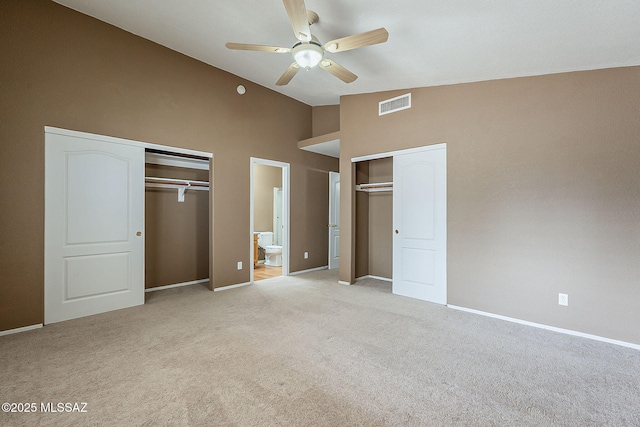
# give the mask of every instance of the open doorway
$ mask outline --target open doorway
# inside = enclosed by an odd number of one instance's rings
[[[253,261],[251,269],[251,282],[289,274],[289,164],[281,162],[255,158],[251,158],[251,257]]]

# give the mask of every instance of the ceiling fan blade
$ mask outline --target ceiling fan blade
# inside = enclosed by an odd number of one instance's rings
[[[225,45],[228,49],[237,50],[260,51],[264,52],[281,53],[289,53],[291,49],[289,48],[273,46],[261,45],[252,44],[236,43],[226,43]]]
[[[283,0],[284,5],[293,29],[296,38],[302,41],[311,41],[311,36],[309,22],[308,20],[306,7],[303,0]]]
[[[366,32],[337,39],[327,42],[324,47],[329,52],[335,53],[377,44],[387,42],[389,34],[385,28],[380,28]]]
[[[324,58],[318,65],[323,69],[341,80],[346,83],[350,83],[356,80],[359,77],[334,61]]]
[[[299,70],[300,68],[298,64],[294,62],[287,69],[282,75],[276,83],[277,86],[283,86],[289,83]]]

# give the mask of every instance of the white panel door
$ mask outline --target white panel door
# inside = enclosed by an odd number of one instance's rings
[[[329,172],[330,183],[329,198],[329,254],[328,269],[334,269],[339,267],[340,247],[340,174],[335,172]]]
[[[393,193],[393,221],[394,225],[393,256],[393,293],[446,305],[447,292],[446,285],[446,147],[442,144],[433,149],[394,156],[393,167],[394,184]]]
[[[51,323],[133,306],[144,303],[144,239],[142,235],[144,221],[144,148],[140,147],[52,133],[45,133],[45,323]]]

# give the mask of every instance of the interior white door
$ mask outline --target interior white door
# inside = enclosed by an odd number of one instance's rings
[[[393,192],[393,222],[394,226],[393,255],[393,293],[446,305],[447,294],[446,271],[446,146],[439,144],[432,150],[425,146],[425,151],[394,155],[393,166],[394,185]]]
[[[142,236],[144,221],[144,148],[140,147],[54,133],[45,133],[45,323],[51,323],[133,306],[144,303],[144,240]]]
[[[334,269],[339,267],[340,247],[340,174],[335,172],[329,172],[330,187],[329,194],[329,250],[328,259],[329,269]]]

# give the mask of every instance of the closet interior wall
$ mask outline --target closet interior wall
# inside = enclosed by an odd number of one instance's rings
[[[392,191],[370,192],[356,191],[355,252],[355,267],[356,277],[371,276],[392,279],[393,244],[393,202]],[[356,184],[376,183],[393,181],[393,157],[387,157],[379,159],[359,162],[356,165]]]
[[[145,289],[162,286],[186,283],[209,279],[209,191],[186,189],[183,202],[178,202],[178,190],[174,188],[158,188],[145,186]],[[145,177],[152,177],[204,181],[209,182],[209,171],[189,168],[145,163]]]

